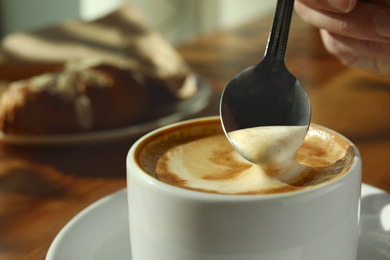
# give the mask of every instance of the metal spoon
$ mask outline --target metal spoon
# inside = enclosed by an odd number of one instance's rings
[[[220,105],[220,114],[223,128],[230,141],[229,132],[236,130],[254,127],[265,126],[305,126],[309,127],[311,115],[310,101],[306,92],[301,84],[287,69],[285,63],[285,54],[294,2],[294,0],[278,0],[275,14],[264,57],[261,62],[238,73],[226,86],[222,94]]]

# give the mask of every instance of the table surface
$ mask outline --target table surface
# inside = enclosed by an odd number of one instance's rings
[[[126,186],[125,158],[128,150],[134,141],[130,139],[111,143],[70,147],[24,147],[0,143],[0,259],[15,260],[28,260],[45,259],[46,253],[56,235],[67,222],[85,207],[105,196]],[[299,17],[293,16],[286,58],[287,67],[301,82],[307,90],[312,104],[312,122],[320,124],[342,133],[356,144],[363,158],[363,182],[390,192],[390,120],[388,114],[390,110],[390,79],[380,78],[355,69],[346,68],[324,50],[317,30],[304,23]],[[178,47],[179,51],[197,73],[207,80],[214,87],[213,101],[202,115],[218,115],[219,95],[230,78],[243,69],[260,61],[264,53],[272,17],[267,17],[249,23],[228,31],[224,31],[202,36]]]

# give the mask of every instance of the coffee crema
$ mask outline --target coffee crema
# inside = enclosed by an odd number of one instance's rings
[[[237,153],[224,134],[219,119],[207,119],[169,128],[143,141],[136,151],[135,158],[140,167],[147,173],[165,183],[187,189],[205,192],[224,194],[240,194],[244,195],[257,194],[273,194],[294,191],[321,184],[343,174],[352,165],[354,153],[349,142],[340,136],[317,126],[311,126],[303,143],[295,155],[296,163],[286,170],[282,167],[264,167],[249,162]]]

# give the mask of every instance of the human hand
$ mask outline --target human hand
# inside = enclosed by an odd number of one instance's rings
[[[370,1],[354,0],[296,0],[295,5],[295,9],[302,19],[308,23],[320,29],[320,34],[326,50],[335,56],[345,65],[362,69],[381,76],[390,76],[390,0],[374,0]]]

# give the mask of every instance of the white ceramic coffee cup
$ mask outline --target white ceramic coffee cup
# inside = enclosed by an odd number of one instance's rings
[[[293,192],[267,195],[226,195],[207,193],[183,189],[160,182],[143,171],[135,160],[135,153],[141,142],[174,125],[170,125],[147,134],[135,143],[129,151],[127,159],[127,177],[131,249],[134,260],[303,260],[356,260],[357,256],[361,179],[361,159],[358,149],[351,143],[355,156],[352,165],[345,174],[326,183],[307,189]],[[177,123],[184,124],[195,121],[201,124],[204,118]]]

